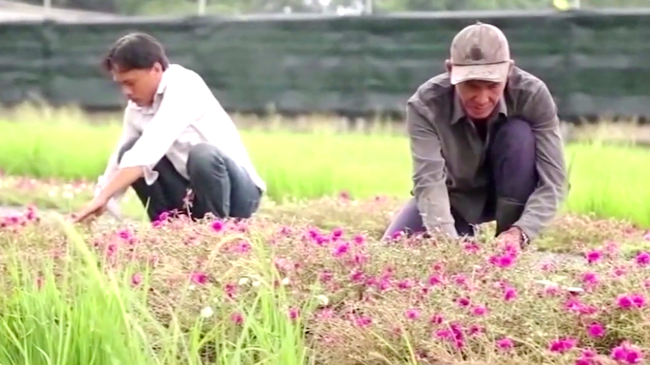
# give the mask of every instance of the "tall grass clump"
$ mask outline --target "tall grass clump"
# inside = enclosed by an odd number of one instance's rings
[[[91,365],[120,364],[171,364],[175,365],[214,364],[307,364],[301,318],[292,319],[284,315],[285,289],[271,285],[277,277],[270,265],[255,261],[240,262],[243,268],[247,265],[259,275],[259,289],[248,298],[247,306],[242,302],[227,304],[228,294],[216,288],[196,294],[193,287],[205,284],[208,274],[199,272],[167,278],[175,282],[175,293],[167,298],[159,297],[168,291],[164,284],[152,286],[151,272],[157,266],[155,256],[139,251],[136,236],[131,236],[128,230],[120,230],[107,241],[87,241],[61,219],[43,226],[32,209],[23,215],[6,217],[0,222],[2,253],[0,261],[4,274],[0,279],[4,294],[0,302],[0,364],[87,364]],[[202,298],[202,307],[192,307],[187,298]],[[259,258],[266,256],[265,246],[253,245]],[[306,301],[303,307],[295,307],[298,312],[309,312],[310,302]],[[151,297],[159,299],[151,303]]]

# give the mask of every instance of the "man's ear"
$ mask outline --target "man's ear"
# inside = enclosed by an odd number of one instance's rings
[[[510,66],[509,64],[509,73],[511,72],[515,65],[515,61],[511,59],[509,62]]]
[[[445,61],[445,67],[446,71],[450,73],[452,68],[452,64],[450,60],[448,59],[446,60]]]

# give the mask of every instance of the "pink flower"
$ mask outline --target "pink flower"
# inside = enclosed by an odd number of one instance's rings
[[[405,280],[400,280],[397,285],[399,289],[403,290],[407,290],[412,288],[414,285],[414,284],[411,280],[407,279],[403,279]]]
[[[597,323],[592,323],[588,328],[588,333],[590,337],[596,337],[594,338],[603,337],[605,333],[605,329],[604,328],[601,324]]]
[[[466,307],[470,305],[470,299],[465,297],[460,297],[462,298],[458,298],[456,302],[461,307]]]
[[[428,284],[431,286],[433,286],[444,283],[443,282],[443,280],[441,276],[437,274],[435,275],[433,275],[428,278]]]
[[[367,327],[372,324],[372,320],[370,317],[364,316],[359,316],[354,319],[355,326],[362,327],[362,328]]]
[[[346,243],[342,243],[337,246],[334,250],[333,252],[333,256],[338,257],[340,257],[346,254],[349,250],[349,245],[346,241]]]
[[[440,324],[444,322],[444,317],[440,314],[433,314],[430,320],[431,324]]]
[[[575,347],[577,343],[577,339],[567,338],[561,338],[550,342],[549,349],[552,352],[556,352],[563,353],[568,351]]]
[[[405,313],[406,318],[410,320],[415,320],[419,318],[420,317],[420,313],[418,309],[412,308],[410,309],[408,309]]]
[[[291,320],[296,320],[299,316],[300,312],[298,308],[290,308],[288,312],[288,315]]]
[[[240,325],[243,323],[244,319],[243,315],[237,311],[230,316],[232,322],[238,325]]]
[[[505,301],[512,301],[517,298],[518,294],[515,288],[511,287],[506,287],[504,291],[504,297],[503,297]]]
[[[476,243],[474,242],[469,243],[465,244],[464,249],[467,252],[472,254],[477,252],[480,250],[480,246]]]
[[[622,294],[617,297],[617,304],[619,308],[623,309],[640,308],[645,305],[645,299],[642,295],[634,294]]]
[[[589,264],[592,264],[597,262],[597,261],[601,260],[602,256],[602,252],[599,250],[594,249],[586,253],[586,258]]]
[[[628,341],[624,341],[618,346],[612,349],[611,357],[620,364],[638,364],[642,362],[644,357],[642,352],[637,346],[631,345]]]
[[[333,239],[333,240],[337,240],[341,238],[342,237],[344,232],[343,231],[341,228],[337,228],[333,230],[331,235]]]
[[[353,242],[358,245],[362,245],[365,241],[365,237],[364,236],[359,234],[360,235],[356,235],[353,239]]]
[[[507,268],[512,266],[515,262],[516,258],[514,255],[510,254],[504,254],[506,255],[496,256],[491,256],[489,260],[490,263],[501,268]]]
[[[636,255],[635,259],[636,263],[640,266],[648,266],[650,263],[650,253],[646,252],[640,252]]]
[[[505,337],[496,341],[497,348],[500,350],[505,351],[511,350],[514,346],[514,345],[513,341],[509,338]]]
[[[141,283],[143,279],[141,273],[134,273],[131,278],[131,282],[132,286],[139,286]]]
[[[196,284],[203,285],[207,283],[209,279],[207,274],[203,272],[195,272],[191,274],[191,281]]]
[[[224,224],[223,222],[219,220],[215,220],[211,225],[212,230],[216,232],[221,232],[224,228]]]
[[[479,306],[475,306],[472,310],[472,314],[476,316],[482,316],[486,314],[487,312],[488,311],[486,306],[482,305],[477,305]]]
[[[599,281],[598,275],[596,273],[592,272],[587,272],[582,275],[582,281],[587,285],[591,286],[596,285]]]

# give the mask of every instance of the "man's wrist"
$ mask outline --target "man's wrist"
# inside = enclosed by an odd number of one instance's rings
[[[520,243],[522,247],[527,246],[530,242],[530,241],[529,237],[524,230],[517,226],[513,226],[518,232],[520,236]]]

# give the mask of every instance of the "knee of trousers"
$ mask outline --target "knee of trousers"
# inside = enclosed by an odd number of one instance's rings
[[[537,184],[535,137],[529,122],[519,118],[512,118],[505,122],[495,134],[491,151],[491,158],[493,162],[493,172],[498,196],[508,198],[525,201],[532,192]]]
[[[201,176],[212,173],[226,173],[226,164],[224,155],[216,146],[205,143],[199,143],[191,148],[188,155],[187,166],[187,171],[190,178],[193,176]]]

